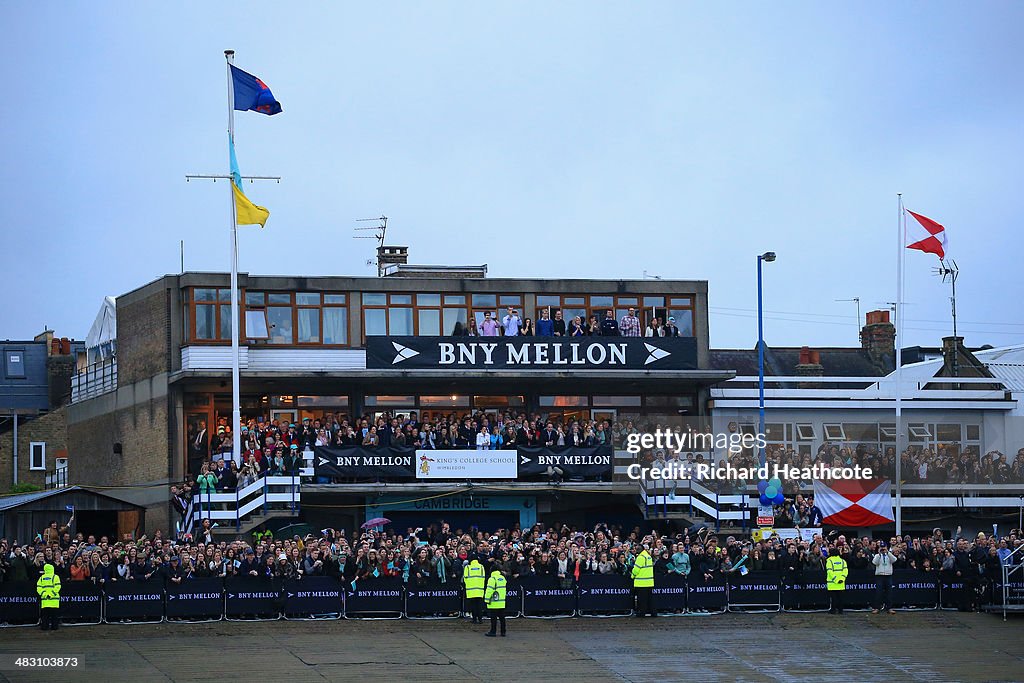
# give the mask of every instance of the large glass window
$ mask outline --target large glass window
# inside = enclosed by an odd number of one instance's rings
[[[388,318],[389,334],[397,336],[408,336],[413,335],[413,309],[410,307],[395,307],[393,306],[388,309]]]
[[[298,308],[298,343],[320,343],[320,308]]]
[[[292,316],[292,308],[281,306],[271,306],[267,308],[267,317],[270,328],[269,332],[270,336],[269,343],[274,344],[290,344],[294,343],[293,335]]]
[[[386,309],[368,309],[364,308],[364,328],[366,336],[382,336],[388,334],[387,325],[387,316]]]
[[[441,336],[440,321],[440,311],[437,309],[419,309],[417,313],[418,317],[417,321],[419,334],[429,336]]]
[[[336,306],[325,306],[323,310],[323,343],[329,345],[343,345],[347,343],[347,308]]]

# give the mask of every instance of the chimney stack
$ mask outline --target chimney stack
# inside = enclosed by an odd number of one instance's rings
[[[800,351],[799,362],[794,369],[796,376],[809,377],[820,377],[824,376],[824,369],[820,362],[820,355],[819,351],[810,349],[806,346],[803,346]]]
[[[408,247],[404,246],[378,246],[377,251],[378,272],[381,276],[385,275],[392,266],[408,264]]]
[[[860,333],[862,349],[867,352],[872,362],[882,370],[889,371],[895,369],[895,341],[896,332],[895,327],[890,321],[890,312],[886,310],[877,310],[866,313],[866,323]]]

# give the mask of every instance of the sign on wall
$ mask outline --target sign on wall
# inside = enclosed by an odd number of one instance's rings
[[[695,337],[650,338],[632,337],[397,337],[369,336],[366,345],[366,368],[371,369],[483,369],[499,370],[520,369],[681,370],[697,370],[697,346]]]
[[[416,479],[515,479],[517,475],[517,451],[511,450],[416,450]]]

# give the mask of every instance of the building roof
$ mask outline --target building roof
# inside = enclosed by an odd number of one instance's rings
[[[892,371],[892,366],[888,367],[876,365],[866,350],[857,347],[843,348],[816,348],[825,377],[881,377]],[[758,376],[758,353],[756,347],[752,349],[710,349],[710,369],[723,370],[735,370],[738,376]],[[798,374],[796,367],[800,362],[801,347],[774,347],[766,346],[765,359],[765,376],[794,376]]]
[[[119,503],[130,505],[136,505],[136,503],[98,492],[77,485],[58,489],[11,495],[0,497],[0,512],[45,499],[70,493],[81,492],[90,495],[115,501]]]

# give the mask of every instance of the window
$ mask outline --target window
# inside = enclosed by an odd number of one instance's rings
[[[431,396],[419,396],[419,405],[423,407],[469,407],[469,397],[456,395]]]
[[[592,400],[595,407],[639,407],[641,404],[641,396],[593,396]]]
[[[961,424],[938,424],[936,427],[936,439],[940,442],[961,442]]]
[[[823,424],[825,440],[828,441],[846,441],[846,436],[843,429],[843,425],[839,424]]]
[[[815,436],[814,428],[812,424],[796,424],[797,436],[797,440],[802,441],[810,441],[814,440]]]
[[[403,396],[378,395],[374,396],[366,396],[365,405],[369,407],[381,407],[394,406],[405,407],[415,405],[415,396]]]
[[[347,345],[347,295],[335,293],[305,292],[254,292],[245,293],[244,333],[248,339],[265,339],[270,345]]]
[[[897,434],[895,424],[881,424],[879,427],[882,441],[895,441]]]
[[[26,378],[26,374],[24,354],[24,350],[7,350],[5,353],[5,374],[6,378]]]
[[[909,425],[909,431],[912,438],[918,441],[926,441],[930,440],[932,436],[930,431],[926,425],[918,423],[920,424],[913,424]]]
[[[192,334],[193,339],[199,341],[210,341],[231,340],[231,322],[230,289],[224,288],[193,288],[191,292],[191,299],[186,291],[187,312],[186,317],[186,327]]]
[[[646,407],[692,407],[694,403],[692,396],[648,396],[644,398]]]
[[[857,443],[878,443],[878,425],[875,423],[843,423],[842,427],[847,441]]]
[[[541,396],[539,399],[539,405],[545,407],[563,407],[584,406],[588,405],[588,396]]]
[[[980,425],[966,425],[966,439],[969,441],[980,441]]]
[[[46,452],[46,444],[43,442],[30,442],[30,470],[45,470],[46,468],[45,458]]]

